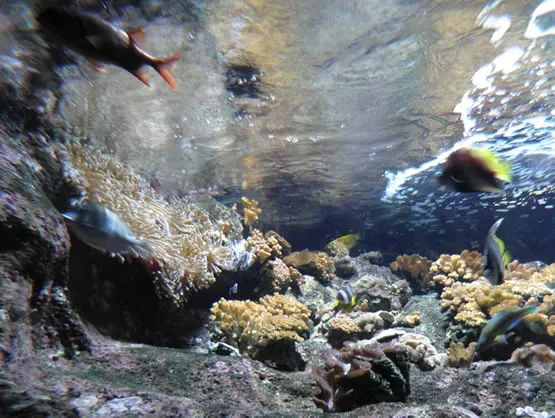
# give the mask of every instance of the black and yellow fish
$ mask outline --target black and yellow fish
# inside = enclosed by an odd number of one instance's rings
[[[441,174],[438,178],[439,183],[449,187],[456,191],[465,193],[472,192],[498,193],[502,191],[504,185],[512,180],[510,163],[503,162],[492,152],[487,150],[470,148],[463,148],[453,152],[448,158]]]
[[[349,312],[356,306],[357,300],[356,296],[353,291],[350,285],[347,285],[339,290],[337,294],[336,299],[332,308],[334,310],[341,310]]]
[[[502,217],[491,226],[486,238],[484,252],[484,263],[483,267],[485,275],[493,285],[497,285],[503,282],[505,268],[511,261],[510,255],[506,249],[505,244],[496,234],[497,230],[503,221]]]

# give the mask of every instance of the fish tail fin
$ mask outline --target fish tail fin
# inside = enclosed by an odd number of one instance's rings
[[[162,59],[158,60],[153,63],[154,68],[170,86],[175,90],[177,90],[178,86],[176,81],[174,77],[170,72],[168,68],[170,66],[180,59],[181,59],[181,56],[174,55],[176,56],[172,56]]]
[[[512,179],[511,168],[511,163],[500,160],[496,154],[491,151],[483,149],[472,149],[471,151],[474,156],[482,160],[490,170],[494,173],[497,178],[506,182],[510,183]]]

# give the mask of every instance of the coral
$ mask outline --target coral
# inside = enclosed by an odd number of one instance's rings
[[[555,371],[555,352],[551,348],[544,344],[538,344],[534,345],[530,345],[516,349],[512,354],[510,361],[521,364],[526,367],[531,368],[544,373],[547,373]]]
[[[216,339],[220,340],[239,349],[242,354],[246,354],[254,358],[264,348],[271,343],[282,340],[293,341],[302,341],[309,330],[311,311],[295,299],[277,294],[273,295],[261,298],[258,303],[249,300],[245,301],[230,301],[223,299],[213,305],[211,319]]]
[[[314,404],[325,411],[342,412],[351,410],[366,404],[381,402],[405,401],[410,393],[409,376],[410,367],[406,350],[402,348],[394,348],[388,345],[370,344],[361,345],[350,343],[340,350],[334,350],[323,353],[325,366],[321,368],[313,367],[313,377],[320,389],[320,393],[313,398]]]
[[[340,315],[330,320],[329,327],[327,334],[327,338],[330,344],[334,347],[341,347],[345,341],[357,341],[362,332],[362,330],[351,317],[344,315]]]
[[[466,347],[461,343],[451,343],[449,351],[449,355],[447,359],[447,365],[454,368],[464,367],[468,368],[470,365],[474,357],[476,351],[477,343],[473,342],[474,343],[470,343],[468,347]]]
[[[272,247],[279,245],[280,249],[280,256],[284,257],[290,254],[292,247],[290,243],[283,237],[276,232],[272,230],[265,233],[265,237],[266,239]]]
[[[443,353],[439,353],[433,345],[430,339],[424,335],[408,332],[398,329],[389,329],[380,332],[376,336],[372,338],[371,342],[386,343],[395,348],[402,348],[407,351],[409,361],[417,366],[420,370],[427,371],[432,370],[439,366],[443,366],[446,355]]]
[[[285,293],[290,286],[297,292],[300,284],[303,279],[302,275],[295,269],[286,265],[281,259],[268,260],[263,266],[260,272],[260,291],[263,293]]]
[[[156,268],[154,282],[159,293],[172,300],[178,305],[185,302],[192,293],[210,286],[215,282],[215,275],[223,270],[232,269],[234,258],[221,227],[217,222],[213,222],[205,211],[187,201],[174,198],[169,202],[159,197],[146,181],[129,168],[109,157],[82,146],[73,146],[69,148],[72,167],[66,167],[65,174],[68,179],[81,193],[81,200],[104,205],[114,211],[129,225],[136,235],[150,243]]]
[[[408,300],[411,294],[411,290],[408,284],[405,280],[398,280],[392,283],[387,283],[384,278],[371,275],[364,275],[352,285],[353,290],[357,296],[359,304],[366,304],[369,311],[373,311],[384,310],[384,311],[399,310]]]
[[[253,251],[258,262],[265,262],[270,257],[282,257],[282,247],[275,235],[271,234],[268,238],[260,231],[255,228],[247,239],[247,248]]]
[[[406,279],[415,284],[417,290],[423,290],[428,287],[431,279],[430,269],[432,265],[432,261],[426,258],[416,254],[412,255],[406,255],[398,256],[395,261],[391,263],[390,267],[393,272],[399,273],[402,278]]]
[[[245,226],[248,227],[252,226],[256,222],[257,222],[262,212],[262,209],[258,208],[259,202],[253,199],[248,199],[247,197],[243,196],[241,199],[244,208],[243,215],[243,221]]]
[[[442,254],[439,259],[433,262],[430,268],[430,273],[434,282],[441,287],[451,286],[456,281],[460,281],[469,282],[477,280],[483,276],[483,271],[482,267],[483,261],[483,256],[476,251],[471,251],[465,250],[459,255],[450,255]]]
[[[308,274],[323,282],[328,282],[335,277],[334,272],[335,269],[333,260],[325,253],[321,252],[303,251],[299,252],[293,252],[282,260],[288,265],[295,268],[303,274]]]
[[[420,312],[414,312],[406,316],[405,320],[408,326],[410,327],[414,327],[419,325],[421,321],[421,316]]]
[[[522,264],[517,260],[512,260],[506,267],[504,278],[505,281],[509,280],[530,279],[533,274],[537,272],[536,268],[530,265],[526,264]]]

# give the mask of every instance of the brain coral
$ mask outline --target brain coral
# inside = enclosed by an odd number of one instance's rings
[[[220,271],[233,268],[234,260],[232,251],[220,225],[212,221],[204,210],[185,200],[175,198],[169,202],[159,197],[144,179],[127,167],[108,156],[95,152],[83,146],[73,146],[69,148],[71,167],[66,167],[66,176],[81,194],[81,200],[102,204],[117,213],[139,237],[148,241],[152,248],[152,256],[159,268],[155,273],[155,284],[159,292],[172,300],[178,305],[187,301],[189,295],[214,283],[215,277]]]

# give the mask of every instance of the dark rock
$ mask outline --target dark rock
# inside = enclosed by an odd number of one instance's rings
[[[334,260],[335,266],[335,272],[338,277],[344,278],[348,278],[356,275],[358,271],[356,263],[349,257],[342,258]]]
[[[360,259],[370,262],[372,264],[381,265],[383,262],[383,256],[381,252],[379,251],[369,251],[371,252],[364,253],[359,256]]]

